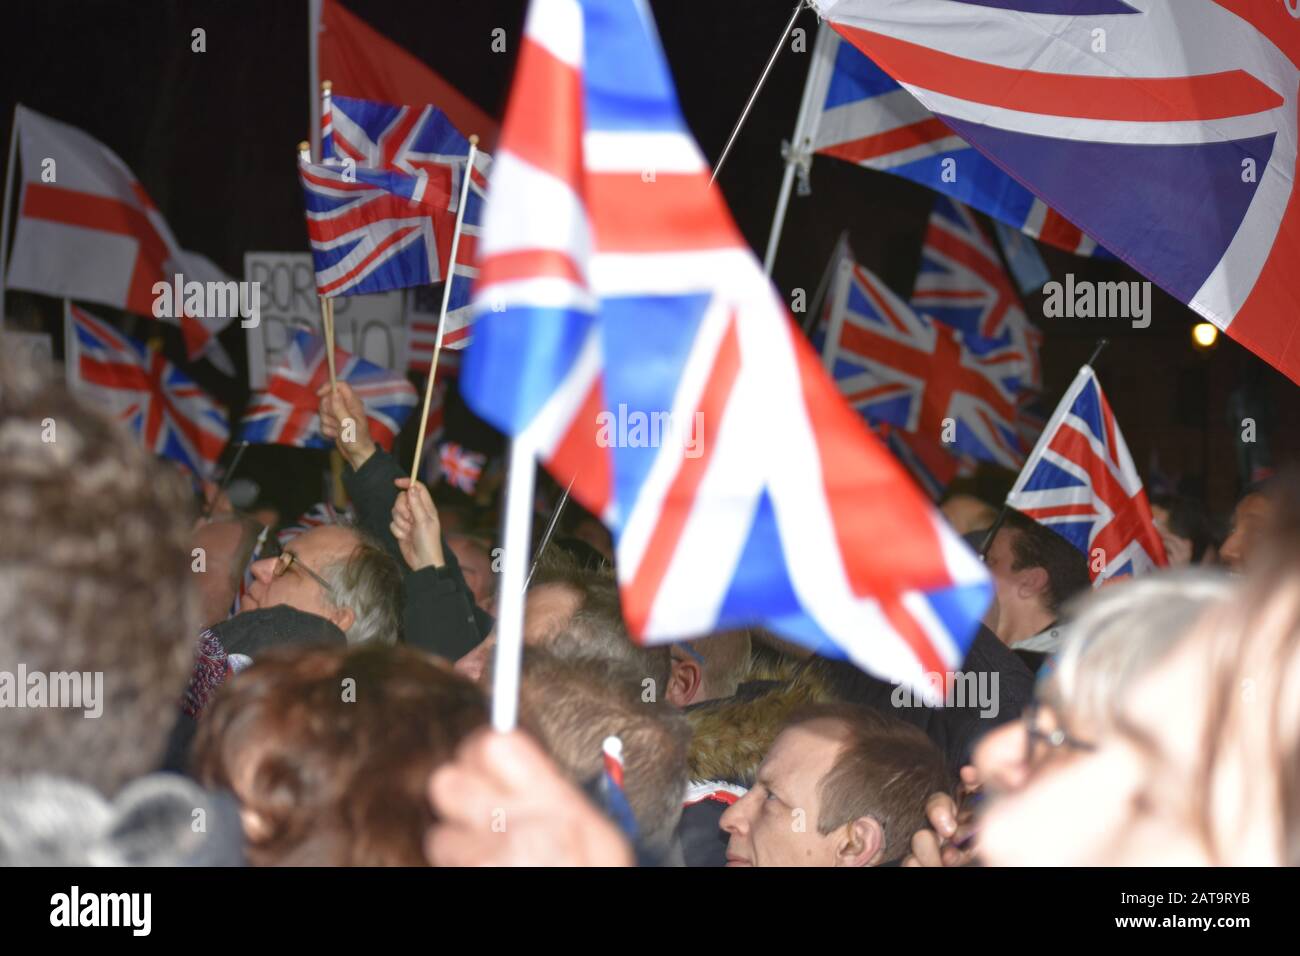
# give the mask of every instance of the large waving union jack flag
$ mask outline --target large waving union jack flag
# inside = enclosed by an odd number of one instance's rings
[[[449,198],[448,213],[455,217],[470,143],[441,111],[433,106],[400,106],[346,97],[327,97],[322,116],[323,128],[322,149],[328,165],[349,160],[362,167],[395,171],[410,175],[425,174]],[[472,318],[471,291],[476,272],[477,247],[491,159],[487,153],[476,151],[456,259],[451,272],[453,285],[445,321],[443,348],[462,349],[468,344]],[[411,368],[428,369],[437,332],[436,322],[412,321],[409,340]]]
[[[1030,323],[994,246],[970,209],[939,195],[936,199],[924,239],[921,260],[910,303],[915,309],[960,331],[964,346],[977,355],[1005,352],[1009,345],[1022,356],[1019,367],[1004,363],[1011,390],[1041,390],[1041,371],[1038,355],[1042,334]]]
[[[1022,367],[1022,355],[1010,345],[978,356],[964,346],[961,333],[910,308],[874,275],[849,259],[841,263],[822,360],[846,401],[873,424],[890,424],[948,446],[954,454],[965,454],[1014,469],[1023,463],[1023,452],[1016,430],[1016,397],[1007,384],[1007,370]]]
[[[65,348],[68,379],[74,389],[121,421],[154,453],[179,461],[200,477],[210,478],[229,437],[228,421],[222,408],[194,382],[157,351],[153,351],[144,343],[125,336],[104,321],[68,302],[65,306]]]
[[[814,153],[831,156],[861,166],[902,176],[969,205],[1041,241],[1080,255],[1106,255],[1089,237],[965,141],[863,53],[823,24],[819,29],[805,92],[807,104],[796,140]]]
[[[323,296],[354,295],[430,284],[439,281],[445,270],[454,224],[454,213],[448,213],[446,194],[423,173],[412,175],[391,171],[319,165],[302,161],[299,170],[305,198],[307,229],[312,251],[318,293]]]
[[[494,173],[480,250],[479,318],[462,374],[462,390],[475,410],[534,450],[580,502],[607,521],[614,532],[623,609],[638,640],[660,642],[747,623],[762,623],[823,653],[846,657],[882,676],[923,686],[923,674],[951,669],[962,657],[989,597],[987,573],[835,391],[729,216],[684,121],[647,5],[631,0],[532,0]],[[635,422],[667,421],[657,442]]]
[[[240,438],[251,443],[282,444],[310,448],[330,448],[335,444],[321,433],[318,411],[320,400],[316,392],[329,383],[328,362],[323,339],[304,329],[296,332],[280,366],[268,376],[266,388],[252,395],[241,424]],[[365,405],[371,436],[383,448],[390,451],[396,435],[419,400],[416,390],[404,377],[335,347],[336,380],[348,383]]]
[[[1154,523],[1143,484],[1091,366],[1084,365],[1057,408],[1007,498],[1007,503],[1069,540],[1087,557],[1094,585],[1114,576],[1137,574],[1167,563],[1163,544]]]
[[[1297,112],[1300,107],[1300,27],[1292,3],[1250,0],[812,0],[838,33],[872,58],[948,126],[1106,248],[1287,375],[1300,383],[1300,290],[1292,275],[1300,254],[1300,199],[1297,195]]]

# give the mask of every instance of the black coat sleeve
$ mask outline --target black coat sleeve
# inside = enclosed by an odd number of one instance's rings
[[[395,459],[382,449],[377,448],[358,470],[345,465],[343,482],[356,510],[358,527],[382,545],[398,562],[403,571],[404,597],[403,619],[406,642],[453,660],[477,645],[492,628],[492,617],[476,607],[456,557],[443,538],[444,567],[411,572],[390,529],[392,508],[400,491],[393,482],[405,475]]]

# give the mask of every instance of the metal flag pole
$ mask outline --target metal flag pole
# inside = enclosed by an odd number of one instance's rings
[[[774,48],[763,71],[730,135],[722,153],[715,166],[709,184],[714,182],[728,157],[729,153],[755,102],[787,38],[804,6],[805,0],[798,0],[792,14]]]
[[[0,211],[0,329],[4,326],[6,316],[4,299],[6,290],[7,261],[9,240],[10,213],[13,177],[15,172],[18,131],[17,127],[19,106],[15,104],[13,116],[7,161],[4,174],[5,178],[2,211]]]
[[[785,169],[764,258],[764,271],[771,276],[796,173],[801,166],[811,161],[814,130],[807,129],[817,93],[823,88],[822,79],[831,64],[831,46],[834,36],[827,26],[820,25],[791,140],[783,146]]]
[[[563,493],[553,512],[551,519],[534,556],[529,572],[524,584],[525,592],[551,538],[569,498],[572,485],[576,479],[576,475],[570,481]]]
[[[321,157],[321,112],[319,70],[319,34],[322,15],[322,0],[307,0],[308,14],[309,108],[310,133],[309,133],[311,156]]]
[[[984,560],[996,534],[1004,522],[1009,506],[1005,500],[994,523],[986,534],[979,551],[979,557]],[[1095,362],[1102,351],[1108,344],[1108,338],[1101,338],[1094,349],[1085,365],[1091,367]],[[1013,483],[1013,489],[1019,481],[1019,474],[1016,483]]]
[[[226,490],[243,455],[249,445],[249,441],[239,441],[236,445],[237,450],[229,466],[225,471],[214,495],[205,505],[200,516],[205,519],[209,517],[220,497]]]
[[[455,224],[449,253],[447,274],[444,278],[444,286],[438,321],[434,348],[427,380],[423,407],[411,475],[411,483],[417,482],[422,450],[439,358],[444,336],[445,322],[455,270],[456,259],[475,156],[477,151],[478,135],[471,135],[464,174],[462,180]]]

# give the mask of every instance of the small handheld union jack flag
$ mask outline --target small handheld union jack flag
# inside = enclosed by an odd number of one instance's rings
[[[446,442],[439,447],[439,459],[442,474],[447,483],[469,494],[474,493],[486,462],[486,456],[481,453],[469,450],[456,443]]]
[[[408,175],[399,172],[330,166],[300,162],[300,177],[304,191],[307,225],[314,263],[318,293],[323,296],[353,295],[424,285],[440,281],[444,274],[455,218],[448,210],[448,197],[426,174]]]
[[[322,113],[323,132],[322,149],[327,166],[350,162],[361,167],[415,176],[426,175],[435,192],[448,196],[446,212],[454,220],[469,152],[469,141],[440,110],[431,105],[418,106],[396,105],[333,95]],[[455,264],[450,268],[452,287],[444,326],[443,349],[462,349],[468,344],[472,319],[471,286],[477,274],[477,245],[492,158],[476,150]],[[412,319],[409,329],[410,369],[427,372],[437,333],[436,308],[431,319]]]
[[[311,448],[329,448],[334,444],[321,433],[318,390],[330,381],[323,340],[306,329],[297,332],[284,355],[283,364],[268,377],[266,388],[253,395],[241,424],[240,439],[256,444],[282,444]],[[371,437],[386,450],[391,449],[395,437],[418,401],[417,391],[404,377],[390,370],[373,364],[336,347],[335,360],[338,381],[347,383],[365,404]]]
[[[151,451],[183,463],[192,473],[210,479],[229,437],[228,421],[222,409],[202,389],[161,354],[139,341],[125,336],[104,321],[67,302],[65,312],[65,350],[69,385],[123,422]]]
[[[1114,576],[1137,574],[1168,563],[1162,541],[1154,523],[1146,493],[1114,416],[1090,365],[1084,365],[1052,416],[1007,499],[1006,503],[1066,538],[1087,557],[1094,585]]]

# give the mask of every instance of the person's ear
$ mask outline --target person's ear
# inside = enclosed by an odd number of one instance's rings
[[[338,608],[331,614],[329,619],[342,631],[346,634],[355,621],[355,612],[350,608]]]
[[[1037,597],[1046,591],[1049,581],[1047,571],[1041,567],[1032,567],[1019,572],[1021,597]]]
[[[883,855],[884,843],[883,828],[874,817],[864,816],[852,821],[841,828],[835,850],[835,866],[844,867],[862,867],[876,865],[883,861],[879,858]]]
[[[703,679],[702,669],[698,663],[693,660],[681,660],[674,657],[671,661],[671,669],[668,687],[666,694],[667,700],[676,707],[684,707],[693,702],[699,694]]]

